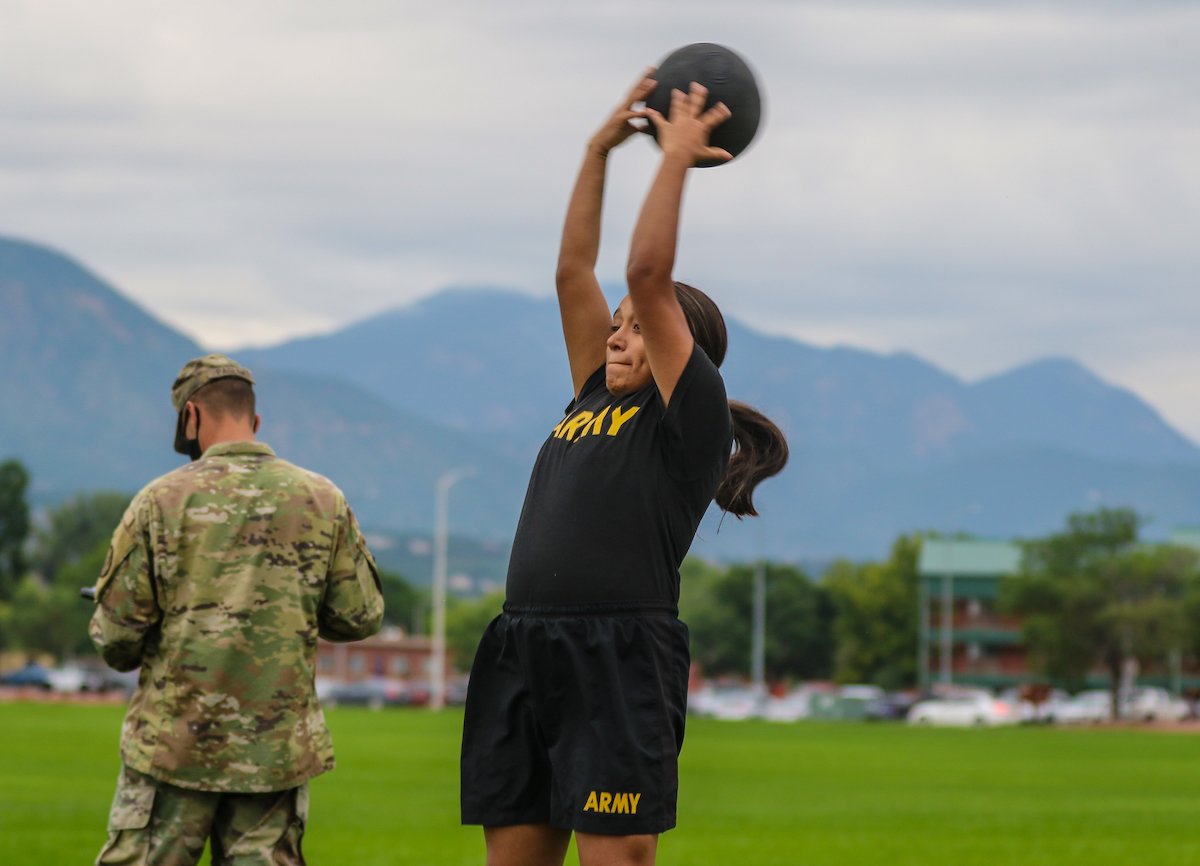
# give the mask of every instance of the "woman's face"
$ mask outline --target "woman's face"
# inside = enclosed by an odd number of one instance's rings
[[[640,328],[634,316],[631,300],[626,296],[621,302],[613,316],[611,333],[607,339],[606,364],[606,387],[613,396],[622,396],[645,387],[651,383],[652,375],[646,354]]]

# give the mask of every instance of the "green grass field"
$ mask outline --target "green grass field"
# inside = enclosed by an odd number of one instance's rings
[[[872,866],[964,866],[1170,863],[1175,866],[1200,863],[1200,736],[1121,730],[917,730],[898,725],[725,723],[693,720],[683,757],[679,827],[662,838],[658,863],[694,866]],[[312,813],[304,847],[310,863],[328,866],[483,864],[482,833],[457,824],[457,756],[461,714],[339,709],[329,711],[340,768],[312,783]],[[0,703],[0,865],[23,866],[91,863],[100,847],[117,768],[119,707]]]

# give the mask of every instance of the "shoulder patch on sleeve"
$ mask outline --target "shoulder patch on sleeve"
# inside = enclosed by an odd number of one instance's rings
[[[114,533],[102,568],[98,577],[95,589],[95,600],[98,602],[120,567],[130,556],[137,547],[136,527],[129,525],[127,521],[123,520]]]
[[[356,560],[365,561],[377,587],[382,591],[382,586],[377,563],[368,546],[366,538],[352,510],[347,505],[348,522],[350,530],[355,535]]]

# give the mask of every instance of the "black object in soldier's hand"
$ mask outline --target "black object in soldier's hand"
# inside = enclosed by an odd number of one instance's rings
[[[758,129],[761,113],[761,98],[758,85],[752,71],[743,59],[729,48],[713,43],[695,43],[678,49],[666,57],[651,76],[658,84],[646,99],[646,106],[669,118],[672,89],[689,92],[691,83],[696,82],[708,88],[706,109],[721,101],[731,110],[731,117],[712,130],[709,144],[724,149],[735,157],[751,143]],[[724,164],[720,161],[707,160],[698,162],[698,166],[707,167]],[[649,132],[656,137],[656,130],[651,122]]]
[[[94,601],[95,599],[95,587],[91,586],[87,586],[80,588],[80,595],[82,598]]]

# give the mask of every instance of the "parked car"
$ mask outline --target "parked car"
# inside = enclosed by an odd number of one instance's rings
[[[1016,707],[1010,703],[987,694],[971,692],[922,700],[913,705],[908,713],[907,720],[909,724],[918,724],[956,726],[989,726],[1015,724],[1020,720]]]
[[[326,701],[331,691],[343,686],[342,682],[336,678],[317,675],[314,680],[314,688],[317,698],[322,702]]]
[[[758,709],[759,715],[765,720],[775,722],[793,722],[809,717],[811,713],[811,691],[802,687],[782,696],[769,696],[761,704]]]
[[[912,699],[904,701],[902,696],[889,694],[880,686],[869,684],[847,684],[839,687],[836,696],[842,704],[845,718],[861,719],[869,721],[877,721],[903,718],[913,703]]]
[[[413,702],[413,697],[409,689],[402,683],[384,679],[370,679],[357,682],[330,687],[322,700],[325,706],[364,706],[375,709],[391,706],[410,706]]]
[[[68,693],[80,692],[88,690],[89,678],[89,671],[78,665],[67,664],[49,671],[47,673],[51,689],[57,692]]]
[[[706,685],[688,695],[688,712],[701,716],[725,720],[742,720],[757,716],[765,702],[764,696],[753,688],[742,685],[728,685],[718,686]]]
[[[1180,721],[1188,717],[1190,709],[1186,702],[1160,687],[1139,687],[1133,689],[1123,697],[1121,704],[1121,713],[1124,718],[1141,721]]]
[[[469,683],[467,678],[461,678],[449,681],[446,686],[445,703],[451,706],[460,706],[465,705]]]
[[[127,696],[131,696],[138,686],[140,675],[140,668],[129,671],[117,671],[104,665],[95,672],[94,679],[89,680],[87,689],[102,692],[120,692]]]
[[[864,717],[867,722],[887,722],[904,719],[917,701],[917,695],[909,692],[885,692],[871,699],[864,706]]]
[[[432,684],[424,681],[417,682],[409,681],[404,686],[407,696],[409,706],[425,706],[429,705],[432,699]]]
[[[1000,693],[1000,697],[1016,706],[1021,721],[1027,723],[1052,723],[1058,720],[1060,709],[1065,703],[1071,699],[1069,694],[1061,689],[1049,689],[1043,692],[1044,699],[1036,703],[1026,697],[1022,698],[1023,690],[1016,688],[1009,688]]]
[[[919,701],[919,697],[915,691],[898,691],[887,693],[882,707],[876,708],[868,707],[868,720],[904,720],[912,706]]]
[[[1055,709],[1055,722],[1071,724],[1092,724],[1108,721],[1111,717],[1111,693],[1106,690],[1093,689],[1083,691],[1061,702]]]
[[[720,691],[717,696],[712,708],[711,717],[716,719],[737,721],[752,718],[759,714],[766,698],[754,688],[731,688]]]
[[[35,662],[29,662],[23,667],[0,676],[0,685],[15,687],[34,687],[48,691],[52,686],[49,671],[41,665]]]

